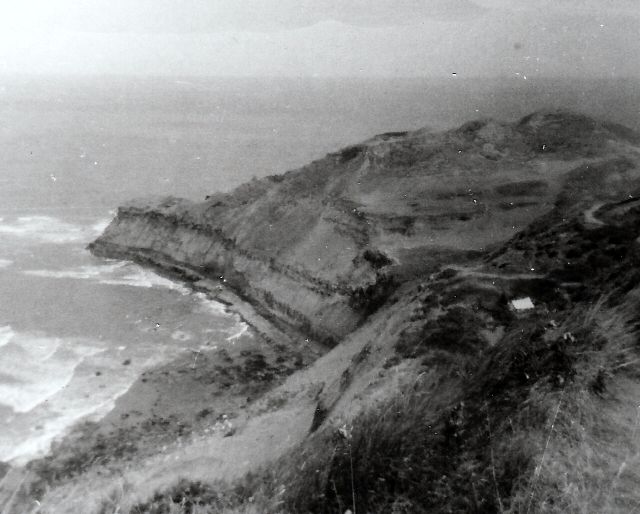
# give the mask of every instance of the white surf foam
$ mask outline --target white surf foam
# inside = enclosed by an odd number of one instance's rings
[[[146,288],[163,288],[177,291],[184,295],[190,294],[191,290],[181,283],[164,277],[152,271],[131,263],[120,261],[113,261],[107,264],[93,265],[87,265],[61,270],[48,270],[44,269],[26,270],[21,273],[28,275],[49,278],[65,279],[94,280],[103,285],[119,285]]]
[[[66,385],[28,412],[16,413],[4,430],[0,430],[0,459],[15,464],[20,465],[47,452],[52,441],[62,436],[79,420],[96,421],[112,410],[118,398],[126,393],[144,369],[164,362],[178,351],[171,346],[161,351],[154,345],[148,344],[143,347],[138,346],[127,356],[132,362],[126,366],[122,365],[122,347],[116,348],[111,347],[87,356],[73,368],[73,375]]]
[[[15,333],[10,326],[0,326],[0,347],[1,347],[7,344],[12,339],[15,334]]]
[[[20,217],[12,221],[7,221],[0,218],[0,234],[47,243],[67,243],[81,241],[86,238],[86,233],[82,226],[71,224],[50,216],[28,216],[24,217]]]
[[[32,459],[45,455],[55,439],[65,434],[75,423],[83,419],[87,421],[96,421],[112,410],[118,397],[125,393],[129,386],[122,388],[112,396],[99,403],[94,402],[72,412],[66,412],[64,416],[52,417],[36,426],[30,426],[28,437],[23,437],[20,442],[4,449],[0,447],[0,458],[4,461],[19,466],[27,464]]]
[[[6,268],[12,265],[13,263],[13,261],[8,259],[0,259],[0,269]]]
[[[98,283],[109,285],[123,285],[135,287],[151,288],[156,287],[164,288],[174,290],[186,295],[192,292],[183,284],[164,277],[152,271],[133,264],[128,264],[127,267],[129,273],[112,278],[103,278]]]
[[[53,278],[90,279],[97,279],[111,274],[117,270],[122,268],[127,264],[124,262],[115,262],[117,263],[89,266],[91,265],[82,266],[75,268],[60,270],[26,270],[22,272],[27,275],[49,278]]]
[[[111,221],[111,218],[97,221],[90,225],[71,223],[52,216],[36,215],[32,216],[24,216],[9,220],[0,217],[0,234],[32,242],[58,244],[82,242],[88,242],[104,231]]]
[[[0,359],[2,363],[4,380],[0,383],[0,403],[11,408],[16,413],[28,412],[60,391],[69,383],[77,366],[88,356],[103,350],[84,341],[62,339],[12,333],[9,341],[0,347]]]

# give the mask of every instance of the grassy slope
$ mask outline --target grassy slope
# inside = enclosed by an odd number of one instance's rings
[[[627,312],[600,305],[575,315],[557,329],[541,332],[534,326],[520,327],[525,331],[487,352],[478,362],[443,363],[437,381],[429,375],[400,390],[392,398],[372,406],[345,425],[324,429],[270,467],[231,485],[183,483],[132,510],[136,512],[342,512],[349,508],[361,512],[629,512],[640,504],[636,486],[639,469],[637,394],[640,390],[637,379],[638,367],[631,365],[629,359],[637,358],[637,333],[628,326]],[[569,331],[575,339],[563,337]]]

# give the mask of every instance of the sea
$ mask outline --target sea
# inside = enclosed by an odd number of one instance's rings
[[[510,121],[537,109],[558,107],[574,109],[639,129],[640,89],[637,80],[616,78],[588,81],[565,78],[525,81],[518,77],[486,79],[317,79],[149,77],[86,77],[14,76],[0,79],[0,461],[20,464],[46,453],[51,444],[80,420],[97,420],[112,408],[116,399],[130,387],[143,370],[169,361],[184,352],[226,344],[247,331],[243,321],[219,304],[179,283],[130,262],[93,257],[85,248],[111,222],[118,205],[135,197],[172,195],[198,199],[217,191],[227,191],[249,179],[291,170],[339,148],[384,132],[430,127],[435,130],[453,127],[471,119],[493,117]]]

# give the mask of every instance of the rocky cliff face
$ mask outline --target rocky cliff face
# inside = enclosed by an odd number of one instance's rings
[[[331,346],[357,327],[400,283],[433,272],[444,261],[462,261],[514,236],[534,220],[558,208],[575,209],[631,193],[640,186],[640,156],[637,136],[618,126],[599,122],[570,112],[537,112],[513,124],[481,119],[443,133],[425,131],[384,134],[329,155],[298,170],[250,182],[227,194],[213,194],[199,203],[174,198],[136,201],[120,208],[115,219],[90,249],[99,256],[135,259],[171,272],[179,272],[189,280],[213,279],[235,290],[275,321]]]
[[[233,236],[220,228],[194,219],[190,210],[194,205],[182,200],[167,199],[153,206],[132,205],[120,208],[116,218],[98,241],[91,245],[91,250],[98,255],[136,260],[193,281],[212,279],[222,287],[229,287],[256,306],[273,322],[281,326],[288,326],[329,345],[354,328],[362,317],[358,310],[350,306],[349,291],[337,280],[331,281],[312,274],[302,265],[280,261],[267,253],[251,250],[237,243]]]

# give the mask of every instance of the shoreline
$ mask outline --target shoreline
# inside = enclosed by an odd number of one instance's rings
[[[99,246],[105,246],[104,242],[97,243],[93,242],[86,247],[93,255],[103,258],[133,262],[152,271],[160,276],[176,281],[180,281],[187,287],[194,291],[204,293],[208,298],[224,305],[228,312],[236,314],[257,333],[269,341],[273,342],[279,339],[284,339],[286,343],[295,344],[295,340],[304,340],[306,345],[310,347],[319,354],[326,353],[330,348],[298,330],[282,319],[255,304],[240,291],[226,283],[226,279],[216,280],[202,273],[196,268],[169,258],[165,255],[150,257],[138,253],[134,250],[119,247],[106,251]]]
[[[294,345],[294,338],[291,334],[285,333],[263,316],[259,314],[251,303],[243,299],[228,287],[211,279],[203,278],[194,279],[191,273],[184,269],[184,274],[169,271],[160,267],[145,263],[140,265],[164,277],[188,287],[192,292],[205,294],[207,300],[214,301],[222,305],[225,314],[237,316],[240,323],[244,324],[248,328],[232,335],[224,341],[234,340],[246,335],[250,337],[254,334],[272,344],[277,341],[281,344]],[[126,395],[133,384],[121,391],[109,401],[108,409],[101,405],[99,409],[80,416],[51,441],[61,440],[73,431],[75,427],[88,421],[98,423],[107,416],[115,407],[116,402],[121,396]],[[30,462],[45,457],[48,451],[28,458],[19,464],[15,463],[16,460],[22,461],[22,457],[16,457],[6,461],[0,461],[0,482],[8,469],[18,469],[26,467]],[[163,364],[153,364],[151,369],[168,365],[181,359],[181,356],[176,356]],[[320,345],[315,345],[316,352],[323,353],[325,349]],[[146,372],[142,370],[138,375],[137,380]],[[127,259],[123,262],[136,262],[135,260]],[[314,347],[312,342],[308,341],[309,345]]]
[[[314,361],[329,350],[292,330],[285,332],[259,313],[254,306],[228,287],[188,270],[173,271],[133,259],[121,259],[135,262],[160,275],[182,283],[196,293],[202,293],[210,300],[219,302],[228,314],[235,315],[247,326],[247,330],[207,350],[199,351],[195,361],[191,353],[183,352],[167,362],[141,372],[127,390],[114,399],[110,409],[95,420],[90,414],[77,420],[54,439],[46,453],[20,464],[4,463],[0,480],[0,501],[12,492],[6,489],[17,482],[27,482],[32,491],[36,492],[51,469],[63,469],[69,459],[75,461],[86,455],[86,461],[100,466],[103,460],[124,467],[130,458],[144,458],[157,452],[159,447],[170,446],[184,437],[194,437],[238,416],[255,401],[282,382],[288,375]],[[117,442],[104,451],[96,452],[96,446],[104,445],[104,441]],[[82,473],[71,469],[67,479]],[[222,374],[220,387],[215,373]]]

